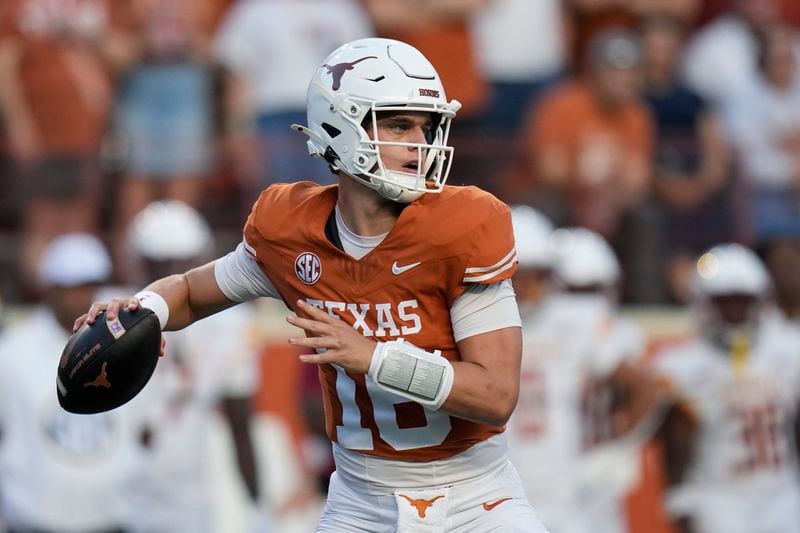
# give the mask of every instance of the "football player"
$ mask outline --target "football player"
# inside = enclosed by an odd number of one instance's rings
[[[98,289],[109,280],[112,273],[111,259],[103,243],[94,234],[68,233],[54,239],[45,249],[37,271],[44,301],[22,319],[9,325],[0,338],[0,520],[10,532],[59,531],[111,532],[123,530],[127,505],[126,490],[132,471],[138,463],[139,455],[134,437],[141,424],[142,405],[140,397],[116,410],[91,416],[69,413],[59,407],[54,386],[54,371],[62,350],[69,338],[74,316],[90,305]]]
[[[512,224],[518,257],[518,268],[514,275],[513,280],[519,308],[523,321],[537,312],[552,290],[552,272],[555,256],[551,240],[554,229],[553,225],[547,217],[538,211],[527,205],[517,205],[512,207]]]
[[[461,104],[448,100],[436,70],[419,51],[400,41],[368,38],[348,43],[332,53],[312,77],[307,94],[308,126],[293,126],[308,137],[310,155],[323,158],[338,177],[338,185],[324,187],[308,182],[270,186],[260,195],[244,228],[244,240],[234,252],[204,266],[154,282],[134,297],[95,304],[76,323],[76,327],[106,309],[112,318],[122,306],[153,308],[165,329],[178,329],[237,303],[261,296],[281,298],[294,312],[286,319],[301,330],[288,342],[311,351],[300,359],[318,367],[326,404],[326,422],[336,465],[319,531],[543,531],[508,460],[505,425],[517,401],[521,347],[520,319],[510,280],[517,262],[508,206],[475,187],[445,186],[454,150],[447,144],[450,124]]]
[[[147,427],[142,442],[146,459],[137,471],[128,499],[131,510],[131,531],[190,531],[200,533],[215,531],[214,518],[218,515],[207,458],[210,452],[210,438],[218,409],[222,413],[230,433],[239,473],[250,498],[257,504],[260,496],[251,428],[250,400],[258,385],[257,347],[253,341],[252,325],[254,317],[251,305],[243,305],[215,315],[193,327],[166,335],[165,357],[160,360],[150,384],[141,396],[146,398],[149,414]],[[207,223],[197,211],[180,200],[154,201],[135,216],[127,231],[126,244],[135,259],[135,265],[146,279],[167,275],[207,261],[213,248],[213,236]],[[253,520],[258,519],[253,507]]]
[[[643,336],[635,325],[618,315],[615,303],[615,292],[620,276],[619,264],[610,247],[597,233],[581,228],[560,229],[550,234],[545,233],[540,222],[515,218],[515,233],[529,236],[517,239],[521,271],[552,272],[551,288],[544,297],[526,290],[515,277],[523,318],[523,349],[519,406],[509,422],[509,443],[512,461],[519,469],[526,492],[545,525],[553,531],[566,533],[626,531],[620,503],[635,473],[637,439],[631,439],[630,429],[642,422],[654,401],[655,389],[642,375],[634,359],[643,353]],[[536,296],[538,303],[532,305],[525,297]],[[517,222],[527,223],[517,231]],[[524,241],[531,249],[522,250]]]
[[[800,487],[794,426],[796,421],[800,387],[800,334],[769,302],[770,282],[766,269],[753,252],[737,244],[717,245],[699,258],[695,275],[693,313],[699,332],[698,337],[654,355],[655,368],[666,383],[675,402],[659,433],[664,446],[669,486],[665,505],[684,532],[703,533],[721,532],[732,533],[763,531],[800,532]]]

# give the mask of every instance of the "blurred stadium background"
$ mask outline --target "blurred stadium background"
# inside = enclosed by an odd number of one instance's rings
[[[800,2],[791,0],[1,0],[0,11],[0,336],[28,317],[47,292],[39,275],[45,247],[62,233],[81,232],[98,236],[110,250],[114,270],[106,285],[141,287],[147,280],[139,252],[131,250],[130,225],[138,213],[154,200],[180,200],[203,214],[214,240],[209,258],[235,248],[257,192],[271,183],[307,179],[330,183],[333,178],[324,165],[307,157],[304,140],[288,129],[291,122],[303,122],[307,80],[329,51],[346,41],[365,36],[395,37],[417,46],[438,68],[449,96],[464,103],[450,136],[457,153],[449,184],[479,185],[508,203],[534,206],[559,226],[585,226],[609,240],[622,264],[621,311],[645,329],[649,352],[693,333],[687,310],[697,255],[715,243],[735,241],[757,250],[773,274],[779,304],[794,321],[800,314],[800,75]],[[281,304],[260,301],[252,310],[246,330],[261,380],[252,395],[255,452],[261,491],[255,512],[236,473],[233,445],[214,406],[212,438],[207,460],[215,532],[251,531],[258,513],[269,514],[273,531],[310,531],[322,508],[328,459],[318,435],[320,409],[314,380],[288,347]],[[657,448],[643,447],[638,482],[626,499],[630,532],[667,532]]]

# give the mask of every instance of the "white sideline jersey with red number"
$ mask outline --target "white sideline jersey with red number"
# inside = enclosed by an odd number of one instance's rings
[[[473,187],[446,187],[441,194],[429,194],[406,206],[391,231],[377,247],[358,261],[338,248],[326,237],[325,228],[337,202],[337,186],[324,187],[308,182],[271,186],[263,192],[254,207],[243,232],[247,248],[288,306],[293,309],[300,298],[351,324],[359,332],[380,342],[400,338],[429,351],[440,350],[443,356],[455,362],[459,357],[449,314],[453,302],[473,283],[490,284],[512,277],[517,263],[508,207],[493,196]],[[490,426],[453,417],[441,411],[432,411],[382,389],[364,375],[347,372],[335,365],[320,365],[320,377],[325,403],[327,433],[331,441],[346,449],[366,455],[405,461],[431,461],[449,458],[505,430],[502,426]]]
[[[700,337],[655,355],[654,364],[657,371],[696,419],[698,426],[693,463],[688,474],[687,486],[696,490],[694,519],[700,532],[800,531],[800,486],[795,438],[792,430],[800,400],[800,332],[775,314],[762,320],[746,361],[741,368],[735,368],[730,355]]]
[[[595,531],[619,531],[619,516],[614,511],[618,488],[607,479],[595,479],[588,474],[589,455],[600,442],[607,448],[615,445],[608,434],[610,407],[605,399],[608,387],[601,387],[619,365],[640,355],[644,348],[642,332],[633,324],[620,316],[604,295],[556,293],[547,298],[534,313],[524,318],[520,390],[518,405],[509,421],[507,431],[511,461],[517,468],[528,496],[542,521],[554,531],[582,532]],[[610,511],[604,512],[600,502],[606,500]]]

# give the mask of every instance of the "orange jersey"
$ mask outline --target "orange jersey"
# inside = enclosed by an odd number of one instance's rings
[[[323,187],[306,181],[297,184],[271,186],[261,194],[244,228],[246,247],[291,309],[300,298],[349,323],[364,335],[383,342],[400,338],[428,351],[439,350],[450,361],[460,360],[450,319],[450,307],[471,283],[492,283],[512,277],[517,265],[509,208],[491,195],[476,188],[447,186],[440,194],[427,194],[406,207],[383,242],[358,261],[338,248],[326,237],[325,227],[337,201],[338,186]],[[467,421],[440,411],[427,410],[418,404],[384,390],[364,375],[347,372],[335,365],[320,365],[320,377],[325,404],[327,434],[332,441],[354,451],[392,459],[426,461],[448,458],[501,431],[505,428]]]

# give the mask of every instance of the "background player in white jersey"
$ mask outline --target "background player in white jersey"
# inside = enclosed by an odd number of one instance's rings
[[[521,345],[519,314],[509,280],[517,266],[508,206],[477,188],[445,186],[453,152],[447,141],[450,124],[461,104],[448,100],[436,70],[420,52],[403,42],[385,39],[365,39],[349,43],[334,51],[313,75],[308,92],[308,126],[294,126],[307,135],[310,154],[325,159],[338,178],[337,186],[324,187],[308,182],[271,186],[261,194],[245,227],[245,242],[228,256],[188,272],[158,280],[137,296],[93,305],[75,326],[107,309],[112,318],[121,306],[153,308],[166,329],[179,329],[215,312],[260,296],[280,297],[295,313],[288,321],[305,331],[289,342],[317,353],[300,356],[304,362],[318,365],[326,403],[326,424],[337,464],[318,532],[543,531],[508,460],[504,426],[517,402]]]
[[[552,289],[552,271],[555,261],[555,253],[552,241],[553,225],[547,217],[533,208],[526,205],[514,205],[512,209],[512,224],[519,262],[518,269],[513,278],[515,291],[517,295],[518,304],[523,320],[530,318],[539,310]]]
[[[510,446],[513,461],[518,466],[527,493],[546,526],[554,533],[625,531],[621,500],[630,485],[637,458],[636,447],[619,441],[649,411],[655,392],[633,362],[643,351],[642,336],[632,323],[618,316],[614,302],[615,288],[619,280],[619,266],[610,248],[599,235],[581,228],[562,229],[548,235],[543,224],[525,215],[514,219],[518,247],[528,246],[532,249],[520,250],[521,273],[552,268],[554,289],[534,307],[530,301],[522,301],[524,338],[519,406],[509,422]],[[526,289],[526,278],[515,278],[520,299],[537,294]]]
[[[217,417],[222,414],[230,431],[237,466],[248,495],[255,505],[260,498],[251,427],[250,399],[257,386],[259,373],[252,328],[254,318],[249,304],[216,315],[190,328],[166,335],[165,356],[160,360],[151,382],[142,394],[148,405],[148,427],[143,443],[145,460],[133,480],[129,501],[131,505],[130,530],[153,533],[186,532],[198,533],[216,531],[214,516],[219,514],[219,502],[214,501],[209,470],[210,438]],[[178,200],[153,202],[134,218],[128,230],[127,244],[143,277],[149,279],[181,271],[206,261],[213,249],[212,234],[206,222],[196,210]]]
[[[800,531],[800,488],[794,429],[800,397],[800,336],[797,329],[771,308],[769,300],[770,283],[766,270],[753,252],[737,244],[717,245],[698,259],[695,281],[694,317],[700,332],[696,338],[658,354],[654,358],[655,369],[666,382],[676,403],[661,430],[671,487],[667,496],[667,507],[685,533],[744,533],[767,532],[792,533]]]
[[[19,322],[10,324],[0,339],[0,516],[11,532],[57,532],[94,533],[120,531],[124,523],[126,502],[124,488],[136,464],[137,450],[133,440],[140,427],[136,411],[142,400],[138,398],[116,410],[89,417],[66,412],[59,406],[54,385],[54,370],[71,330],[75,314],[90,304],[100,284],[107,282],[112,271],[110,258],[103,244],[93,235],[73,233],[58,237],[48,245],[40,261],[38,277],[43,289],[43,302]]]

